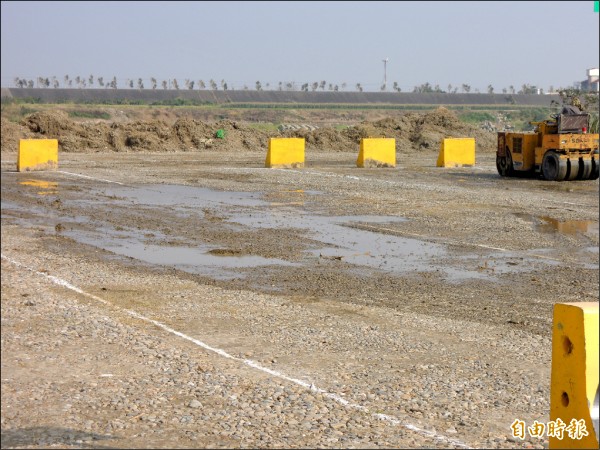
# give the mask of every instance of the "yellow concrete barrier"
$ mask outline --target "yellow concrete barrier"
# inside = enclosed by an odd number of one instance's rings
[[[58,167],[58,140],[54,139],[21,139],[19,143],[17,162],[17,172],[27,171],[56,170]]]
[[[475,138],[447,138],[442,141],[440,148],[440,152],[437,161],[437,167],[456,167],[464,165],[475,165]]]
[[[265,167],[270,168],[295,168],[304,167],[305,157],[305,138],[270,138],[269,140],[268,151],[265,163]]]
[[[357,160],[357,167],[361,168],[380,167],[396,167],[396,158],[395,139],[391,138],[365,138],[361,140],[359,154]]]
[[[552,345],[552,361],[550,403],[550,417],[554,432],[548,433],[550,448],[593,448],[598,449],[598,440],[591,416],[590,405],[593,405],[599,381],[599,308],[596,302],[558,304],[554,306]]]

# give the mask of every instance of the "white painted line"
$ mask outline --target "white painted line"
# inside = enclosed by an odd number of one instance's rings
[[[63,171],[56,171],[56,172],[68,175],[85,178],[104,182],[117,184],[119,185],[123,185],[125,184],[119,182],[98,178],[69,172]]]
[[[162,323],[146,317],[132,310],[122,309],[131,316],[154,325],[168,332],[191,342],[204,349],[215,353],[225,358],[240,362],[248,366],[276,377],[293,383],[329,398],[346,407],[369,413],[369,408],[349,401],[336,394],[328,392],[312,384],[302,380],[290,377],[277,371],[264,367],[254,361],[233,356],[221,349],[212,347],[201,341],[173,329]],[[390,415],[375,413],[371,413],[373,417],[405,428],[427,437],[445,444],[449,444],[460,448],[471,449],[468,445],[458,440],[441,435],[421,428]],[[115,305],[95,295],[88,293],[64,280],[38,271],[8,257],[0,253],[1,258],[21,268],[25,269],[45,278],[58,285],[107,305],[120,309]]]

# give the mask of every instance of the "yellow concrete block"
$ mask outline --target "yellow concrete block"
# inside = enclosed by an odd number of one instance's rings
[[[440,148],[440,152],[437,161],[437,167],[456,167],[464,165],[475,165],[475,138],[447,138],[442,141]]]
[[[17,162],[17,172],[27,171],[54,170],[58,169],[58,140],[54,139],[21,139],[19,143]]]
[[[395,167],[396,163],[396,158],[395,139],[391,138],[365,138],[361,140],[359,154],[357,160],[357,167],[363,168],[378,167]]]
[[[268,151],[265,163],[265,167],[270,168],[293,168],[304,167],[305,157],[305,138],[270,138],[269,141]]]
[[[555,304],[554,311],[552,346],[552,362],[550,404],[550,422],[558,423],[563,429],[562,437],[549,435],[549,448],[598,448],[598,442],[591,418],[590,406],[594,401],[599,381],[599,308],[596,302]],[[570,434],[582,429],[584,424],[587,435]]]

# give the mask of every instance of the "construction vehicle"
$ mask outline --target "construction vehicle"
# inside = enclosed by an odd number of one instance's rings
[[[553,119],[540,122],[529,122],[536,127],[533,132],[498,132],[498,145],[496,155],[496,164],[498,172],[501,176],[540,176],[549,181],[578,180],[594,180],[599,178],[599,134],[588,134],[590,118],[588,113],[574,113],[569,112],[556,115]]]

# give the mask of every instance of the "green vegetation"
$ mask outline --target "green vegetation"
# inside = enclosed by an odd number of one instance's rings
[[[250,128],[261,131],[267,132],[271,132],[278,131],[278,126],[277,124],[269,123],[249,123],[247,126]]]
[[[468,112],[459,113],[458,116],[461,120],[467,123],[476,124],[486,121],[495,122],[496,118],[493,114],[489,112],[471,111],[466,111]]]
[[[475,104],[444,105],[436,104],[384,104],[380,103],[362,104],[334,103],[230,103],[220,104],[194,99],[176,98],[157,101],[151,101],[139,99],[118,99],[63,101],[52,103],[42,103],[40,98],[2,98],[1,106],[3,118],[16,122],[31,113],[56,108],[64,109],[71,118],[111,120],[111,114],[101,109],[103,105],[135,109],[142,108],[156,111],[160,108],[177,109],[179,116],[188,111],[193,116],[195,110],[212,110],[216,119],[230,118],[235,114],[233,110],[263,110],[280,111],[287,116],[291,110],[297,110],[300,115],[302,110],[315,110],[330,111],[334,114],[350,111],[358,112],[366,111],[428,112],[443,107],[455,112],[461,121],[477,126],[487,121],[494,123],[499,119],[513,126],[515,130],[531,130],[529,122],[547,120],[559,111],[563,104],[579,93],[570,91],[562,94],[559,101],[553,101],[552,106],[541,106],[519,105],[510,103],[481,105]],[[592,116],[590,128],[590,132],[597,130],[598,124],[597,106],[586,96],[581,97]],[[254,128],[269,131],[276,130],[277,123],[263,123],[251,124]],[[282,120],[276,118],[276,113],[272,121]],[[156,112],[153,117],[161,115]]]
[[[96,119],[101,119],[108,120],[111,118],[110,114],[104,111],[94,110],[74,110],[68,112],[69,117],[79,118]]]

